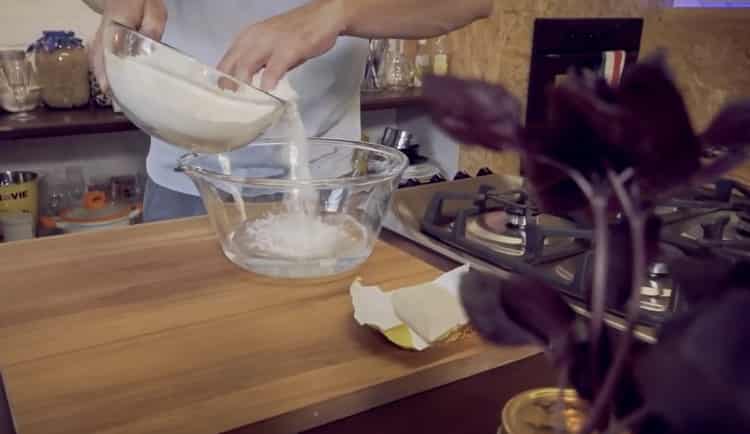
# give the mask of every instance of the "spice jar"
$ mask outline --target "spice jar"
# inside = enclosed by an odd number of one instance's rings
[[[35,42],[30,48],[33,52],[39,82],[42,87],[42,100],[48,106],[54,108],[70,108],[88,105],[90,94],[89,73],[87,56],[82,40],[76,37],[74,32],[56,31],[44,31],[42,37]]]
[[[562,434],[577,434],[581,432],[585,424],[589,410],[588,405],[585,401],[581,400],[575,391],[571,389],[542,388],[527,391],[516,396],[509,401],[502,410],[502,424],[498,430],[498,434],[544,434],[558,432]]]

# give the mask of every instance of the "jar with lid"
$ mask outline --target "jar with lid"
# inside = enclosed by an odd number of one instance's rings
[[[576,392],[572,389],[542,388],[528,391],[515,396],[505,406],[502,411],[502,424],[496,433],[501,434],[542,434],[556,432],[564,434],[577,434],[581,432],[589,412],[588,404],[579,398]]]
[[[74,32],[64,31],[44,31],[42,37],[35,42],[29,49],[33,54],[39,82],[42,88],[42,101],[51,108],[71,108],[84,106],[88,104],[90,96],[89,72],[87,55],[82,40],[76,37]]]
[[[415,77],[414,81],[415,87],[422,87],[423,79],[424,77],[433,73],[433,61],[428,41],[424,39],[418,41],[416,54],[415,57]]]
[[[433,71],[435,75],[442,76],[447,75],[449,71],[449,54],[447,44],[447,36],[440,36],[434,41],[433,50]]]

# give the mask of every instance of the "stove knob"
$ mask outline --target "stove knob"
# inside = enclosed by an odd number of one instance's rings
[[[458,180],[471,178],[471,176],[465,171],[460,171],[454,176],[454,180]]]
[[[492,175],[493,173],[490,169],[485,167],[486,168],[481,168],[477,173],[477,177]]]
[[[446,181],[446,179],[443,175],[439,174],[436,174],[431,178],[429,182],[430,184],[444,182]]]

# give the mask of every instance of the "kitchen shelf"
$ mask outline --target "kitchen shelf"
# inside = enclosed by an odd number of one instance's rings
[[[0,140],[7,140],[29,138],[39,138],[83,134],[94,134],[127,131],[137,129],[122,113],[116,113],[110,108],[87,107],[82,109],[60,110],[40,109],[30,113],[31,117],[27,119],[20,118],[16,115],[5,113],[0,114]],[[361,105],[363,111],[380,110],[419,106],[422,102],[421,91],[416,89],[397,92],[389,91],[373,94],[362,94]]]
[[[375,93],[363,93],[361,97],[361,106],[363,111],[369,111],[390,109],[410,107],[417,107],[423,104],[422,89],[413,88],[402,91],[386,91]]]

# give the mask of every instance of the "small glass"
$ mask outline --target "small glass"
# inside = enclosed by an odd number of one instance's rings
[[[86,190],[86,183],[82,168],[78,166],[74,166],[65,168],[67,182],[70,188],[69,195],[72,203],[78,204],[82,203],[84,193]]]
[[[47,191],[44,213],[51,216],[58,216],[62,210],[70,208],[71,204],[69,193],[69,186],[64,182],[60,180],[51,180],[47,185]]]
[[[37,108],[41,99],[41,89],[37,82],[35,71],[31,61],[22,49],[12,48],[14,49],[0,49],[0,107],[12,113],[16,113],[15,117],[19,120],[29,119],[34,117],[26,113]]]

